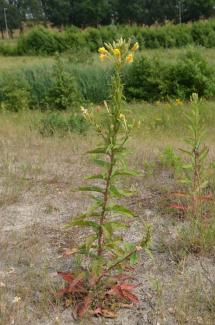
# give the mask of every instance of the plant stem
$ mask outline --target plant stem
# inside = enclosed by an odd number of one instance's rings
[[[107,147],[111,147],[109,156],[110,158],[110,167],[108,171],[105,188],[103,196],[103,204],[101,213],[99,233],[98,236],[98,248],[97,252],[98,256],[102,256],[103,250],[104,235],[103,226],[105,219],[106,213],[106,209],[109,197],[109,190],[111,178],[113,170],[115,163],[115,148],[117,140],[117,136],[119,131],[120,125],[119,121],[120,111],[122,101],[123,93],[123,86],[121,82],[120,67],[115,67],[115,73],[112,79],[112,102],[111,117],[109,121],[110,125],[109,130],[109,139]],[[112,127],[113,124],[113,129]]]
[[[106,207],[107,207],[108,199],[108,194],[110,183],[111,178],[113,170],[114,164],[114,151],[115,150],[111,149],[110,160],[110,168],[109,168],[107,177],[105,189],[104,194],[104,200],[101,215],[100,222],[100,226],[98,240],[98,256],[101,256],[103,251],[102,247],[103,241],[103,229],[102,227],[104,223],[105,219]]]

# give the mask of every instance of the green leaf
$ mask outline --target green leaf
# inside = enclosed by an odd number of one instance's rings
[[[105,264],[105,260],[101,257],[100,258],[94,259],[91,264],[92,272],[94,275],[99,276],[102,274],[104,265]]]
[[[77,219],[75,220],[70,223],[69,224],[70,227],[76,226],[85,227],[91,227],[95,229],[96,230],[98,230],[100,227],[100,225],[93,221],[85,221]]]
[[[110,162],[98,159],[94,159],[93,162],[97,165],[101,167],[103,167],[107,169],[109,169],[111,166]]]
[[[125,228],[128,227],[124,224],[116,221],[117,222],[113,221],[111,222],[107,222],[107,223],[102,225],[102,227],[104,231],[107,238],[110,239],[114,231],[118,230],[119,229]]]
[[[123,197],[129,196],[133,194],[132,193],[131,191],[127,191],[120,189],[113,185],[111,185],[109,189],[109,192],[113,195],[120,198]]]
[[[124,253],[127,254],[132,253],[130,252],[134,251],[135,247],[135,244],[130,242],[125,242],[124,245]]]
[[[83,186],[85,187],[81,187],[80,186],[79,191],[85,191],[94,192],[103,193],[104,191],[104,189],[97,186]]]
[[[134,212],[120,205],[110,205],[107,207],[107,211],[109,211],[117,213],[128,216],[133,217],[135,216]]]
[[[179,150],[184,153],[190,156],[194,155],[193,154],[193,152],[186,150],[180,148]]]
[[[130,259],[130,263],[131,265],[135,265],[137,263],[138,255],[137,251],[136,251],[131,255]]]
[[[105,180],[105,177],[107,177],[103,174],[94,174],[96,175],[89,176],[84,179],[89,180],[97,180],[95,179]]]
[[[115,153],[121,153],[126,151],[128,150],[124,147],[114,147],[113,150]]]
[[[88,251],[91,249],[91,248],[94,242],[96,241],[97,237],[94,235],[90,236],[86,239],[86,240],[84,245],[87,252]]]
[[[87,152],[89,154],[107,154],[107,148],[103,147],[100,147],[96,148],[92,150]]]
[[[117,169],[119,170],[115,170],[112,175],[112,177],[121,176],[138,176],[141,174],[133,170],[121,169]]]

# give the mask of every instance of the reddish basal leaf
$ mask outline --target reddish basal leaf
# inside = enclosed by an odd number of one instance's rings
[[[116,279],[118,283],[123,281],[130,280],[134,280],[134,277],[132,277],[128,275],[122,274],[117,275],[113,276],[113,279]]]
[[[69,285],[67,285],[67,286],[57,291],[56,296],[58,297],[62,297],[66,294],[70,292],[68,291],[69,289]]]
[[[170,207],[170,208],[183,211],[187,211],[188,209],[189,208],[182,205],[176,204],[172,204]]]
[[[92,302],[92,298],[90,296],[86,296],[84,299],[84,301],[78,304],[76,308],[76,313],[79,318],[82,318],[86,313],[89,309],[90,306]]]
[[[125,297],[127,300],[132,302],[133,303],[137,303],[135,304],[139,303],[139,301],[138,297],[131,292],[127,290],[123,290],[124,299]]]
[[[67,282],[72,283],[74,279],[74,277],[71,273],[67,272],[57,272],[57,274]]]
[[[136,285],[122,284],[118,284],[116,285],[108,291],[108,294],[117,296],[117,297],[125,299],[133,303],[138,303],[139,301],[138,297],[132,293],[132,290],[137,287]]]
[[[212,201],[213,199],[213,198],[212,194],[208,194],[210,195],[201,196],[200,199],[200,200],[205,201]]]
[[[123,284],[120,284],[121,289],[124,290],[129,290],[129,291],[134,289],[138,287],[137,285],[133,285],[125,284],[121,283]]]
[[[69,284],[63,288],[58,291],[56,295],[60,297],[64,296],[66,294],[78,292],[85,292],[86,290],[83,285],[83,281],[84,275],[83,273],[79,274],[75,279],[74,276],[72,274],[63,272],[58,272],[59,275],[67,282],[69,282]]]
[[[179,192],[174,192],[170,194],[171,196],[178,197],[187,197],[191,196],[187,193]]]

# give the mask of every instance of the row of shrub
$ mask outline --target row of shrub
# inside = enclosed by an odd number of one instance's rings
[[[0,52],[4,55],[45,54],[52,54],[58,52],[63,52],[70,49],[79,50],[85,48],[91,51],[95,51],[106,42],[111,42],[121,37],[128,39],[129,37],[135,42],[137,40],[142,48],[164,48],[183,47],[191,44],[210,48],[215,47],[215,20],[212,19],[207,21],[200,21],[187,24],[175,25],[168,23],[163,26],[159,26],[155,25],[150,27],[144,26],[107,26],[96,28],[89,27],[83,30],[79,29],[76,27],[71,27],[63,32],[52,31],[43,27],[35,27],[26,35],[19,37],[17,45],[10,46],[10,45],[2,43],[0,46]]]
[[[86,64],[75,64],[61,59],[57,56],[55,64],[46,64],[29,67],[20,68],[16,71],[9,71],[5,72],[0,75],[0,107],[7,110],[18,111],[25,108],[48,110],[65,110],[70,108],[76,112],[84,102],[98,104],[108,99],[110,80],[112,72],[108,65],[97,63],[85,65]],[[206,62],[202,56],[194,49],[190,49],[182,55],[173,63],[168,63],[155,58],[148,58],[143,55],[139,55],[131,66],[128,66],[124,73],[125,94],[128,100],[144,100],[149,102],[181,98],[180,99],[185,100],[189,98],[193,92],[198,93],[200,97],[211,98],[215,96],[215,67]]]

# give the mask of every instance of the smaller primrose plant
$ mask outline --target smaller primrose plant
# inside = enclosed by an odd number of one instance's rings
[[[198,96],[195,92],[191,97],[191,107],[190,111],[186,116],[187,124],[187,128],[190,134],[186,141],[188,145],[188,149],[179,149],[188,159],[188,163],[182,165],[183,172],[184,176],[180,181],[186,188],[186,192],[179,192],[174,194],[180,201],[185,203],[173,205],[172,207],[185,212],[186,211],[187,215],[191,217],[197,219],[205,217],[205,203],[212,200],[212,193],[208,193],[207,162],[206,160],[209,152],[209,148],[203,143],[203,139],[205,135],[205,129],[201,118],[199,100]]]
[[[185,149],[180,149],[187,158],[187,162],[182,166],[184,173],[184,178],[180,180],[185,189],[183,192],[177,192],[172,194],[177,198],[178,202],[170,206],[186,215],[187,221],[179,231],[179,237],[181,245],[185,252],[199,253],[203,251],[208,252],[214,248],[214,238],[215,228],[213,214],[211,216],[211,209],[213,205],[213,194],[210,190],[208,178],[208,173],[209,167],[207,163],[207,160],[209,149],[203,142],[205,131],[200,112],[200,102],[197,94],[194,93],[191,98],[191,109],[187,116],[187,127],[190,134],[186,141],[189,146]]]
[[[89,235],[79,247],[71,250],[71,254],[76,253],[81,267],[72,273],[59,272],[60,275],[68,284],[57,293],[74,307],[77,318],[93,315],[94,316],[115,317],[116,306],[134,303],[138,303],[138,298],[132,291],[136,286],[127,282],[131,277],[129,273],[137,262],[139,251],[148,250],[151,236],[150,226],[146,225],[146,232],[140,242],[130,243],[125,238],[125,234],[130,226],[126,219],[135,217],[135,213],[120,203],[123,198],[132,195],[131,191],[119,187],[116,179],[128,176],[138,176],[135,171],[127,169],[123,160],[126,149],[126,144],[135,125],[133,121],[128,121],[123,110],[124,95],[121,74],[126,64],[132,63],[135,51],[139,48],[137,42],[132,48],[130,43],[122,39],[112,44],[105,44],[99,51],[101,61],[108,59],[113,65],[114,70],[111,82],[111,92],[109,101],[104,103],[104,110],[82,108],[82,112],[87,121],[93,125],[101,141],[97,147],[88,153],[93,155],[93,160],[100,172],[87,178],[94,184],[81,187],[80,190],[90,192],[94,202],[87,212],[83,213],[68,223],[67,227],[83,227],[89,229]],[[71,255],[68,249],[66,256]]]

